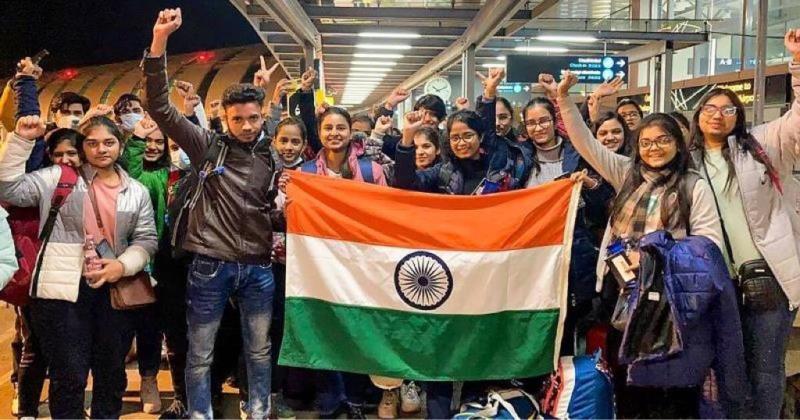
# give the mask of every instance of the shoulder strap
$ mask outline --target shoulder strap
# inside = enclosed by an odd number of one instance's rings
[[[700,164],[704,171],[705,177],[712,191],[712,195],[714,200],[718,218],[720,222],[723,236],[723,240],[725,244],[726,252],[729,258],[729,262],[731,265],[735,265],[733,254],[729,239],[723,218],[721,217],[721,213],[720,208],[714,187],[707,169],[704,158],[701,154],[701,160]]]
[[[374,184],[375,182],[374,178],[373,171],[372,161],[367,159],[358,159],[359,166],[363,180],[367,183]]]
[[[51,204],[47,219],[44,225],[41,233],[39,239],[43,241],[49,237],[51,233],[57,216],[61,207],[74,189],[78,178],[78,173],[76,169],[70,166],[64,165],[60,165],[61,171],[59,181],[51,198]]]
[[[316,173],[316,160],[310,160],[302,164],[301,169],[302,172],[314,174]]]

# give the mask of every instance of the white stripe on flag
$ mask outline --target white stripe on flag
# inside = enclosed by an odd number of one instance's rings
[[[480,315],[512,310],[529,310],[556,309],[560,307],[560,296],[565,292],[554,286],[559,278],[565,279],[562,287],[566,288],[566,277],[562,245],[518,250],[490,252],[448,251],[437,250],[433,251],[364,244],[293,234],[287,236],[288,255],[286,296],[318,299],[337,304],[447,315]],[[440,306],[432,310],[418,309],[403,301],[395,286],[395,270],[402,258],[419,251],[429,252],[441,259],[451,272],[453,286],[451,294]],[[431,259],[416,260],[424,265]],[[428,270],[436,264],[428,264]]]

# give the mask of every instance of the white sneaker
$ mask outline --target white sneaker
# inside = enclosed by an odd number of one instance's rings
[[[140,396],[143,408],[142,411],[147,414],[155,414],[160,413],[162,406],[156,376],[147,376],[141,378]]]
[[[419,393],[419,389],[413,381],[406,383],[404,383],[401,388],[401,411],[404,413],[416,413],[421,411],[421,401]]]

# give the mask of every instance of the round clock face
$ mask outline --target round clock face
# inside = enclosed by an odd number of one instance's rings
[[[444,78],[440,77],[436,77],[431,79],[425,84],[424,91],[427,94],[432,94],[440,97],[443,101],[447,101],[450,99],[452,92],[452,88],[448,80]]]

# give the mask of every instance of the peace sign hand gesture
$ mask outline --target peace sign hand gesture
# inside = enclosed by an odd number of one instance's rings
[[[281,65],[277,62],[271,67],[269,69],[267,68],[264,56],[263,55],[259,57],[261,66],[259,70],[255,73],[253,81],[253,85],[260,87],[266,90],[271,78],[271,76],[275,70]]]

